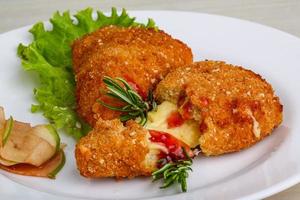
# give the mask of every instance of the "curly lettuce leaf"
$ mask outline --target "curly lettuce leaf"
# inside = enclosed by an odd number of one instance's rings
[[[153,20],[149,19],[147,24],[135,22],[135,18],[130,17],[124,8],[119,16],[117,10],[113,7],[110,16],[106,16],[100,11],[96,11],[96,19],[92,18],[93,8],[88,8],[79,12],[71,17],[69,11],[61,13],[56,12],[50,20],[52,26],[52,30],[46,30],[42,22],[36,23],[29,31],[33,36],[33,41],[28,46],[20,44],[18,48],[18,55],[21,59],[22,64],[24,71],[33,71],[39,75],[39,85],[34,90],[34,96],[39,104],[32,105],[31,110],[34,113],[39,111],[58,129],[62,129],[69,134],[77,139],[85,135],[91,128],[79,118],[75,110],[76,106],[75,89],[75,82],[72,68],[71,49],[71,45],[74,40],[107,25],[115,25],[124,27],[137,26],[148,28],[156,28]]]

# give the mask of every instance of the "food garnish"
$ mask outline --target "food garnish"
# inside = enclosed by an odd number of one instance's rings
[[[61,150],[55,154],[51,159],[44,163],[40,166],[34,166],[29,164],[25,164],[21,163],[8,166],[1,164],[0,165],[0,169],[2,169],[11,173],[28,176],[44,177],[54,179],[59,171],[62,169],[65,163],[65,155],[63,151],[64,150]]]
[[[15,120],[11,117],[7,120],[5,120],[4,110],[0,106],[0,136],[1,140],[0,153],[0,168],[10,172],[24,175],[48,177],[54,178],[58,171],[63,167],[64,159],[64,154],[60,146],[60,139],[57,132],[52,125],[39,125],[32,127],[27,123],[20,122]]]
[[[187,190],[187,181],[186,181],[189,175],[188,171],[192,171],[191,165],[193,164],[192,160],[187,153],[184,148],[182,148],[183,152],[184,152],[187,159],[178,160],[173,162],[170,162],[166,164],[162,167],[156,171],[152,173],[153,182],[154,181],[161,179],[163,179],[163,185],[159,188],[167,188],[176,183],[180,184],[182,192],[186,192]],[[164,163],[164,160],[160,161]]]
[[[143,100],[141,96],[131,86],[127,81],[122,78],[118,77],[114,79],[110,77],[106,76],[102,79],[108,90],[106,93],[107,96],[117,99],[125,104],[121,107],[112,106],[100,100],[97,101],[102,105],[112,110],[123,112],[124,114],[120,116],[120,120],[123,122],[133,119],[139,118],[138,124],[145,125],[147,121],[147,113],[152,110],[155,110],[157,105],[153,97],[152,91],[149,91],[147,99]]]
[[[149,19],[147,24],[137,23],[134,18],[129,16],[124,8],[121,14],[118,14],[116,9],[112,8],[111,16],[106,16],[100,11],[96,11],[96,20],[92,18],[93,9],[88,8],[78,12],[72,17],[68,11],[62,13],[56,12],[50,20],[52,26],[52,30],[46,30],[42,22],[37,23],[31,28],[30,32],[35,40],[27,46],[20,44],[18,48],[18,55],[22,60],[22,66],[25,71],[34,71],[39,75],[40,85],[34,89],[34,95],[38,103],[37,105],[32,105],[31,111],[36,112],[41,111],[46,118],[58,129],[63,129],[69,134],[78,139],[86,134],[91,128],[79,118],[75,110],[76,106],[75,89],[75,80],[72,67],[71,46],[74,40],[79,38],[84,35],[92,32],[102,27],[110,25],[115,25],[125,27],[136,26],[148,28],[155,28],[155,24],[153,20]]]

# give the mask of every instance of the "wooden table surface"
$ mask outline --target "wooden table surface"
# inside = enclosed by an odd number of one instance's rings
[[[129,10],[178,10],[202,12],[234,17],[248,20],[271,26],[300,37],[300,0],[181,0],[183,1],[175,0],[122,0],[110,0],[106,1],[94,0],[77,1],[65,0],[0,0],[0,33],[4,32],[40,21],[49,19],[53,12],[57,10],[69,10],[74,11],[88,7],[93,7],[105,11],[109,11],[112,6],[119,8],[125,8]],[[268,198],[266,200],[296,200],[300,199],[300,184]]]

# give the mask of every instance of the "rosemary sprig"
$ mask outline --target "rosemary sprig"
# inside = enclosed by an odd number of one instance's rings
[[[122,78],[118,77],[114,79],[108,76],[104,76],[103,81],[107,87],[108,91],[106,95],[116,99],[126,104],[122,107],[118,107],[110,105],[98,99],[97,102],[106,107],[112,110],[120,111],[125,113],[120,116],[120,120],[123,122],[128,120],[133,119],[139,118],[139,122],[141,125],[145,125],[147,121],[147,114],[150,110],[155,109],[157,105],[153,97],[151,89],[145,102],[140,95],[131,87],[129,83]]]
[[[192,160],[186,152],[184,148],[183,149],[187,159],[185,160],[179,160],[175,162],[171,162],[166,164],[161,168],[154,172],[152,174],[153,181],[160,180],[158,179],[163,179],[163,185],[159,188],[166,188],[176,183],[180,184],[182,192],[186,192],[187,190],[187,183],[186,179],[189,177],[188,171],[192,171],[191,165],[193,164]]]

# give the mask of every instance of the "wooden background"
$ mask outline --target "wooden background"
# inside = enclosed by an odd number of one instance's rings
[[[53,12],[57,10],[69,10],[74,11],[88,7],[93,7],[105,11],[109,11],[113,5],[118,8],[125,8],[129,10],[175,10],[194,11],[229,16],[248,20],[271,26],[300,37],[300,0],[181,0],[147,0],[110,0],[106,1],[96,0],[84,0],[80,1],[62,0],[0,0],[0,33],[4,32],[40,21],[49,19]],[[300,184],[271,197],[267,198],[267,200],[296,200],[300,199]],[[3,177],[0,177],[0,183],[3,182]],[[0,188],[1,195],[3,191]]]

